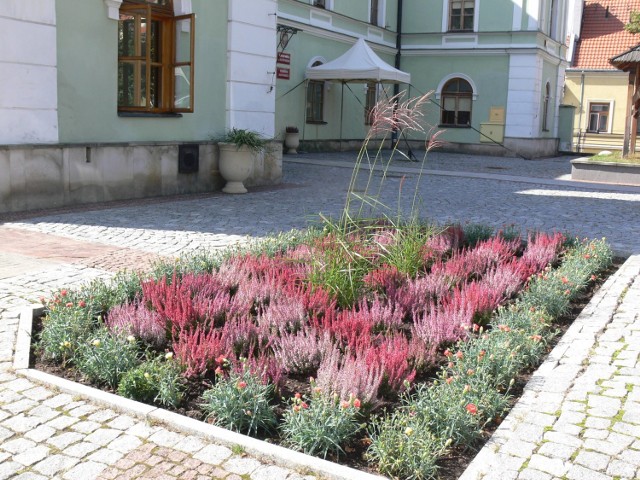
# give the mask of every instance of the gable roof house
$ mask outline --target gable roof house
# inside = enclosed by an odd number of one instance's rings
[[[587,0],[584,5],[584,9],[581,32],[571,64],[566,73],[564,103],[575,107],[573,145],[573,151],[596,153],[603,150],[622,150],[628,109],[629,73],[620,70],[610,63],[610,59],[639,44],[640,37],[625,31],[624,26],[630,19],[631,11],[640,11],[640,0]]]

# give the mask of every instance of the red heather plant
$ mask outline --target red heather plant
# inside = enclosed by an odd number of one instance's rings
[[[170,283],[164,275],[159,281],[151,280],[144,281],[141,286],[143,294],[142,303],[149,308],[154,310],[162,317],[170,321],[173,327],[178,327],[180,330],[186,328],[194,323],[197,317],[191,297],[191,292],[189,288],[182,284],[174,273]]]
[[[378,365],[383,371],[383,379],[380,389],[381,391],[396,394],[402,391],[407,383],[413,382],[416,374],[416,370],[411,365],[412,356],[414,352],[411,344],[404,335],[398,334],[391,337],[378,338],[378,343],[359,355],[365,356],[367,365]]]
[[[497,308],[500,303],[504,300],[504,295],[502,290],[480,282],[473,281],[460,288],[456,288],[445,302],[446,308],[451,311],[452,310],[470,311],[472,315],[472,321],[483,324],[488,314]],[[471,326],[471,322],[468,322],[467,327]]]
[[[111,332],[117,334],[121,334],[125,336],[132,335],[138,339],[154,347],[159,348],[163,347],[166,343],[166,321],[157,312],[148,310],[142,305],[136,303],[132,304],[127,303],[122,305],[116,306],[109,310],[105,320],[106,325]]]
[[[308,327],[294,333],[290,333],[286,332],[280,337],[274,340],[271,346],[275,359],[287,373],[296,374],[310,374],[316,371],[320,365],[321,361],[329,354],[334,353],[331,335],[327,331],[320,333],[316,329]]]
[[[394,296],[400,286],[401,286],[405,279],[404,275],[402,275],[396,267],[386,263],[381,266],[369,272],[363,278],[365,285],[377,292],[383,293],[389,296]]]
[[[183,365],[185,369],[184,376],[188,378],[203,376],[215,365],[215,359],[222,355],[228,358],[228,352],[225,348],[221,332],[217,330],[212,330],[206,331],[202,326],[198,326],[192,330],[180,330],[174,333],[174,341],[172,347],[177,360]]]

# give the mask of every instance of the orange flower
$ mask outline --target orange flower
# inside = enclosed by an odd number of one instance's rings
[[[347,409],[350,405],[348,401],[343,401],[341,402],[341,406],[343,409]]]
[[[453,377],[449,377],[445,380],[447,384],[451,384],[453,380]]]
[[[361,406],[361,401],[357,398],[356,398],[353,403],[353,404],[355,408],[360,408]]]
[[[294,397],[296,398],[294,399],[301,399],[301,394],[299,393],[295,393]]]
[[[467,412],[471,414],[472,415],[476,415],[478,411],[476,405],[472,403],[468,403],[470,404],[467,404],[465,408],[466,408]]]
[[[247,383],[244,381],[240,381],[237,383],[237,387],[240,391],[241,390],[247,387]]]
[[[444,352],[444,356],[448,358],[452,356],[452,352],[448,349],[447,348]]]
[[[456,358],[461,359],[463,358],[463,353],[461,351],[457,351],[456,354]]]

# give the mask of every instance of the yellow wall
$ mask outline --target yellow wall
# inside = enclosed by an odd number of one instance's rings
[[[624,72],[584,72],[584,91],[582,105],[582,115],[580,115],[581,83],[581,73],[567,71],[565,83],[564,104],[575,106],[574,129],[584,132],[588,128],[589,114],[589,102],[596,102],[600,103],[613,102],[609,123],[610,129],[608,133],[619,134],[624,134],[627,93],[628,74]]]

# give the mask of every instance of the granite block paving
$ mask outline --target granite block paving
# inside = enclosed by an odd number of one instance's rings
[[[84,207],[63,212],[6,216],[0,227],[0,479],[146,479],[309,480],[317,477],[260,461],[249,455],[236,455],[229,448],[144,421],[23,378],[11,370],[20,309],[61,288],[74,288],[96,279],[110,279],[118,270],[146,270],[156,261],[203,249],[221,249],[280,231],[306,227],[311,215],[338,215],[343,205],[354,158],[352,154],[320,154],[299,157],[284,164],[285,187],[258,189],[245,196],[214,194],[167,200],[131,202],[114,206]],[[633,255],[613,281],[608,282],[551,354],[520,401],[461,478],[629,480],[640,477],[640,279],[640,258]],[[640,254],[640,189],[585,186],[560,179],[571,171],[568,157],[530,162],[509,158],[473,157],[432,152],[422,184],[418,187],[424,203],[421,213],[438,222],[473,221],[499,227],[512,222],[526,229],[562,230],[589,237],[606,236],[618,252]],[[417,165],[394,161],[380,202],[397,206],[399,185],[412,193],[418,177]],[[405,210],[412,198],[402,198],[400,202]]]

